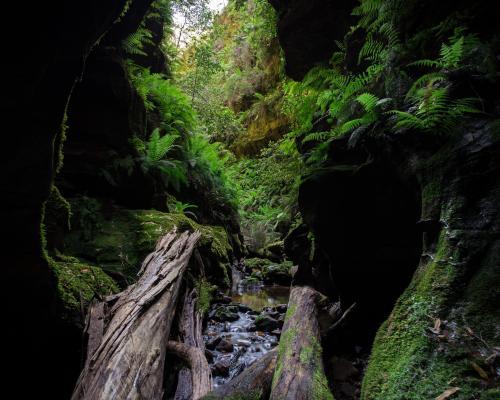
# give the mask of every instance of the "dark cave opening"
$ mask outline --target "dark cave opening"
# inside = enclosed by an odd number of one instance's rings
[[[356,302],[356,328],[358,332],[353,334],[362,344],[370,343],[377,328],[388,315],[397,299],[408,285],[419,261],[422,250],[422,233],[417,223],[421,213],[420,194],[417,184],[401,176],[386,164],[373,162],[354,168],[350,166],[336,166],[326,170],[305,182],[301,192],[300,201],[306,210],[305,217],[312,227],[319,245],[323,250],[330,266],[329,272],[333,289],[345,308]],[[307,214],[308,209],[314,210],[314,214]]]

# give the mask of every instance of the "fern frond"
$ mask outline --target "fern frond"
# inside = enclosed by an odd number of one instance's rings
[[[316,141],[321,142],[325,140],[330,136],[330,132],[328,131],[323,131],[321,132],[315,132],[307,134],[302,140],[302,143],[308,143],[306,142]]]
[[[417,92],[425,86],[429,86],[431,84],[441,81],[446,81],[446,76],[440,72],[433,72],[424,75],[420,77],[414,81],[406,96],[406,99],[409,99],[417,94]]]
[[[460,65],[464,52],[464,37],[462,36],[459,38],[450,45],[443,44],[440,51],[441,58],[440,61],[441,65],[445,68],[456,68]]]
[[[174,146],[174,142],[180,135],[165,135],[160,138],[160,131],[157,127],[152,133],[150,138],[147,144],[147,151],[146,156],[149,161],[152,162],[160,161]]]
[[[357,101],[362,105],[366,112],[370,112],[371,111],[377,106],[380,99],[376,96],[370,93],[365,92],[360,95],[356,98],[356,102]]]
[[[358,58],[358,65],[365,59],[373,61],[378,61],[384,59],[384,52],[386,45],[383,43],[370,37],[368,37],[360,51]]]

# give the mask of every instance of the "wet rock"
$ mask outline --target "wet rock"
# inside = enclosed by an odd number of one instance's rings
[[[251,342],[249,340],[239,339],[237,342],[238,345],[241,346],[245,347],[249,347],[251,346]]]
[[[272,318],[277,319],[283,314],[281,314],[277,311],[272,310],[265,313],[265,314],[271,317]]]
[[[249,312],[254,311],[251,308],[243,304],[238,304],[238,310],[241,312]]]
[[[231,340],[232,339],[221,339],[217,345],[215,349],[218,351],[222,352],[227,353],[233,352],[234,348],[233,344]]]
[[[220,360],[213,365],[211,369],[213,377],[214,376],[229,376],[229,369],[230,365],[229,360]]]
[[[217,308],[213,314],[212,318],[222,322],[226,322],[228,321],[230,322],[235,321],[239,319],[239,317],[237,313],[238,309],[236,306],[225,306]]]
[[[252,325],[249,325],[247,329],[249,333],[250,332],[254,332],[257,331],[257,328],[255,324],[250,324]]]
[[[211,350],[205,349],[205,356],[208,362],[211,363],[214,361],[214,355]]]
[[[218,337],[215,338],[206,342],[205,347],[209,350],[213,350],[215,349],[222,339],[219,335]]]
[[[280,322],[270,316],[265,314],[262,314],[256,318],[255,323],[256,328],[261,331],[270,332],[280,327]]]
[[[285,313],[287,310],[287,304],[280,304],[276,306],[276,310],[281,313]]]
[[[271,334],[276,336],[279,339],[281,335],[281,329],[276,329],[272,331],[271,330]]]
[[[221,302],[226,304],[230,304],[232,301],[231,297],[227,296],[223,296]]]
[[[292,262],[287,261],[280,264],[273,264],[266,266],[263,270],[263,279],[265,284],[272,284],[283,285],[285,286],[290,285],[293,276],[289,273],[292,266]]]

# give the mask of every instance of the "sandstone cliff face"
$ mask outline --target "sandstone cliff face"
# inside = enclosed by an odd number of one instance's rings
[[[498,312],[500,198],[499,161],[500,145],[493,120],[498,117],[498,84],[489,87],[480,76],[473,82],[456,81],[456,90],[463,90],[466,85],[476,88],[489,114],[457,127],[453,136],[406,131],[394,135],[386,125],[378,125],[371,134],[359,140],[347,137],[333,141],[329,147],[328,160],[319,171],[306,178],[300,189],[299,205],[306,225],[294,230],[285,241],[288,252],[300,265],[296,279],[313,284],[325,293],[342,301],[345,307],[357,303],[350,322],[326,344],[328,353],[334,354],[355,344],[371,348],[370,360],[364,376],[361,398],[368,399],[435,398],[451,387],[460,387],[454,399],[493,398],[499,393],[494,389],[496,377],[491,365],[492,346],[498,345]],[[285,53],[287,73],[292,77],[300,79],[312,64],[304,61],[311,53],[315,62],[327,62],[331,52],[330,43],[346,34],[335,21],[349,11],[349,3],[338,2],[273,2],[279,11],[279,38]],[[427,4],[405,3],[414,13],[402,15],[400,31],[404,35],[429,26],[455,9],[450,3],[434,8]],[[472,24],[482,36],[492,31],[488,16],[476,8]],[[311,262],[301,249],[308,243],[308,230],[314,234],[314,258]],[[310,22],[329,14],[330,25]],[[359,32],[349,37],[353,46],[364,36]],[[488,379],[478,376],[476,365],[487,370]],[[334,389],[335,398],[350,398],[338,388]],[[386,97],[397,97],[389,88]],[[306,8],[312,15],[299,11]]]

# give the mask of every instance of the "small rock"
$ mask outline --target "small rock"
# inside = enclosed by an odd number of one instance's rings
[[[275,310],[266,312],[266,314],[270,316],[270,317],[276,319],[283,315],[281,314],[277,311],[273,311]]]
[[[230,339],[222,339],[218,344],[216,347],[216,350],[221,351],[219,352],[229,353],[233,351],[234,349],[234,347]]]
[[[249,312],[253,310],[249,307],[243,304],[238,304],[238,311],[243,312]]]
[[[230,322],[235,321],[239,319],[239,315],[237,313],[237,307],[235,306],[228,306],[226,307],[221,307],[217,308],[213,317],[213,318],[218,320],[222,322],[228,321]]]
[[[271,334],[279,338],[280,338],[281,334],[281,330],[280,329],[276,329],[272,331],[271,330]]]
[[[277,320],[265,314],[261,314],[260,316],[256,318],[255,323],[256,328],[261,331],[270,332],[280,327],[280,322]]]
[[[244,347],[248,347],[251,346],[251,342],[247,340],[242,339],[238,339],[240,340],[237,340],[237,344]]]
[[[205,356],[208,362],[211,363],[214,361],[214,355],[210,350],[206,349],[205,350]]]
[[[205,347],[209,350],[214,350],[221,341],[223,339],[219,336],[215,338],[208,341],[205,345]]]
[[[276,310],[280,313],[285,313],[287,310],[287,304],[280,304],[276,306]]]
[[[229,370],[230,364],[228,360],[220,360],[213,365],[211,369],[212,371],[212,375],[215,376],[223,376],[225,377],[229,375]]]

